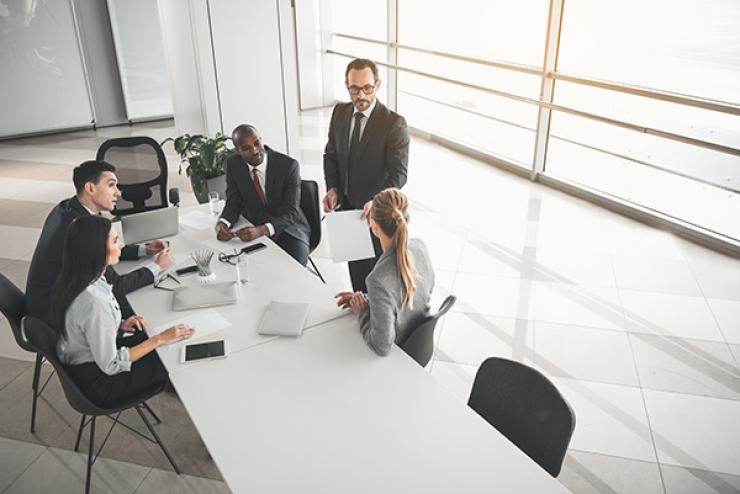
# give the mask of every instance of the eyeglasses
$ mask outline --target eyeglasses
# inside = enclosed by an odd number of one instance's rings
[[[376,88],[375,84],[367,84],[361,87],[354,85],[346,87],[351,95],[357,95],[361,91],[367,95],[374,93]]]
[[[238,257],[244,253],[240,250],[234,248],[234,253],[228,254],[223,252],[219,253],[218,259],[220,262],[224,262],[232,265],[236,265]]]

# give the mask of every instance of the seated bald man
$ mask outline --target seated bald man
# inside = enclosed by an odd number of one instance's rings
[[[237,237],[243,241],[249,241],[268,235],[279,246],[302,265],[306,265],[309,253],[310,226],[300,207],[300,193],[301,181],[298,161],[265,146],[257,129],[251,125],[241,124],[232,131],[232,139],[236,152],[228,158],[226,165],[226,203],[216,227],[217,238],[223,242]],[[230,228],[242,214],[253,225],[232,232]]]

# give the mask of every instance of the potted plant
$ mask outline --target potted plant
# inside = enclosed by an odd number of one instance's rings
[[[170,141],[173,142],[174,149],[181,159],[178,173],[182,173],[183,163],[187,162],[185,169],[187,175],[190,179],[195,195],[200,204],[208,202],[208,191],[218,191],[222,197],[225,196],[226,183],[225,178],[225,161],[233,151],[229,146],[230,138],[217,131],[214,139],[200,134],[194,135],[186,134],[173,138],[168,138],[161,142],[161,146]]]

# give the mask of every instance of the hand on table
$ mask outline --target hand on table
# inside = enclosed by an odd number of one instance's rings
[[[216,225],[217,239],[221,241],[228,241],[236,236],[224,222],[218,221]]]
[[[168,345],[184,339],[190,338],[194,334],[194,329],[184,324],[179,324],[167,329],[158,335],[156,336],[158,345]]]
[[[134,315],[122,321],[120,327],[121,330],[128,333],[132,333],[138,331],[142,331],[148,329],[148,324],[142,316]]]
[[[259,226],[251,227],[245,227],[240,229],[235,232],[236,236],[242,241],[247,242],[269,234],[268,228],[264,224]]]

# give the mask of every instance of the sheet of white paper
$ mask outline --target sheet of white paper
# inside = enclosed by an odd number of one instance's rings
[[[214,227],[218,217],[199,210],[191,211],[179,217],[179,223],[186,226],[191,227],[197,230],[203,230]]]
[[[195,329],[193,336],[189,339],[176,343],[179,344],[200,339],[214,332],[230,326],[229,321],[222,316],[216,309],[206,309],[185,317],[180,317],[149,330],[150,336],[158,334],[172,326],[179,324],[185,324]]]
[[[361,219],[361,211],[355,210],[334,212],[326,215],[327,227],[332,258],[334,262],[351,261],[371,258],[375,256],[367,220]]]

